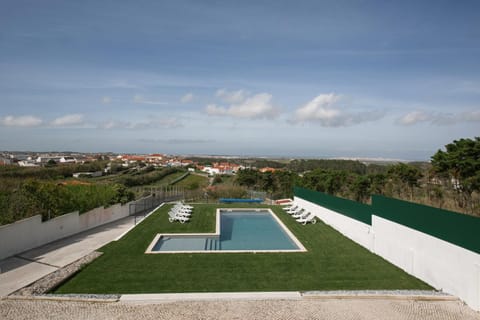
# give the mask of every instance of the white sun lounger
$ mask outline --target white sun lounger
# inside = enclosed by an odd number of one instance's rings
[[[292,203],[290,206],[283,207],[282,209],[286,211],[288,211],[296,209],[300,206],[297,204]]]
[[[317,223],[316,222],[316,218],[314,214],[309,213],[306,217],[297,219],[296,221],[305,225],[310,222],[313,224]]]
[[[297,214],[303,211],[304,209],[300,207],[295,208],[297,209],[286,211],[286,212],[291,215]]]
[[[193,208],[193,206],[189,206],[191,205],[186,204],[182,201],[179,203],[183,206],[181,207],[192,210]]]
[[[176,215],[183,216],[187,216],[188,218],[191,214],[191,212],[189,211],[185,211],[181,209],[177,209],[173,208],[175,209],[170,210],[170,212]]]
[[[185,212],[192,212],[192,209],[186,207],[180,203],[176,203],[171,209],[172,210],[179,210]]]
[[[171,208],[176,209],[180,209],[184,211],[192,211],[192,208],[189,208],[181,204],[177,204],[175,205]]]
[[[296,219],[303,218],[309,215],[311,213],[306,211],[306,210],[303,209],[297,213],[292,214],[292,217]]]
[[[192,211],[192,209],[186,208],[181,205],[176,205],[171,208],[172,211],[177,211],[187,213],[191,213]]]
[[[169,221],[171,222],[178,221],[182,223],[184,223],[190,220],[190,218],[185,216],[176,215],[175,213],[169,212]]]

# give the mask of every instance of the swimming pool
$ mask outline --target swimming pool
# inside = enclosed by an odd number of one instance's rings
[[[249,252],[290,252],[307,251],[302,244],[270,209],[217,209],[216,233],[207,234],[157,234],[145,253],[178,253],[183,252],[200,253]]]

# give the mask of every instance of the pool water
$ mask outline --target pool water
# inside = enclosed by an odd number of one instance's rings
[[[277,220],[269,210],[239,211],[219,211],[220,216],[219,223],[220,223],[219,234],[215,235],[210,234],[206,235],[199,234],[185,235],[161,235],[151,249],[151,253],[160,252],[178,252],[187,251],[191,252],[206,251],[304,251],[303,246],[299,242],[283,224]]]
[[[268,212],[235,213],[225,212],[221,214],[221,227],[220,240],[221,250],[278,250],[299,249],[294,242]]]

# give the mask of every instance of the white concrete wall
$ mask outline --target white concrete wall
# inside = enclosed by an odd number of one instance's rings
[[[468,250],[440,239],[434,237],[383,218],[372,215],[372,225],[375,235],[374,252],[409,273],[426,282],[435,288],[459,297],[475,310],[480,310],[480,254]]]
[[[301,207],[314,214],[325,223],[331,226],[344,235],[349,238],[371,251],[373,250],[373,237],[370,225],[364,223],[344,215],[321,206],[298,197],[294,197],[294,202],[298,204]]]
[[[41,216],[39,215],[22,220],[8,225],[0,226],[0,259],[8,257],[42,245],[74,234],[94,228],[107,223],[112,222],[125,217],[129,215],[129,203],[124,205],[118,204],[107,208],[99,207],[80,215],[76,212],[69,213],[44,222],[41,221]]]
[[[323,221],[351,239],[414,276],[424,281],[439,290],[457,296],[475,310],[480,311],[480,254],[471,251],[432,236],[372,214],[372,227],[341,214],[295,196],[294,201],[304,208],[312,212]]]

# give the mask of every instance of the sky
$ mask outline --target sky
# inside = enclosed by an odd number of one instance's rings
[[[439,149],[456,139],[480,136],[480,0],[449,1],[366,1],[362,0],[306,1],[141,1],[50,1],[0,0],[0,150],[61,151],[259,156],[381,158],[415,160],[428,160]]]

